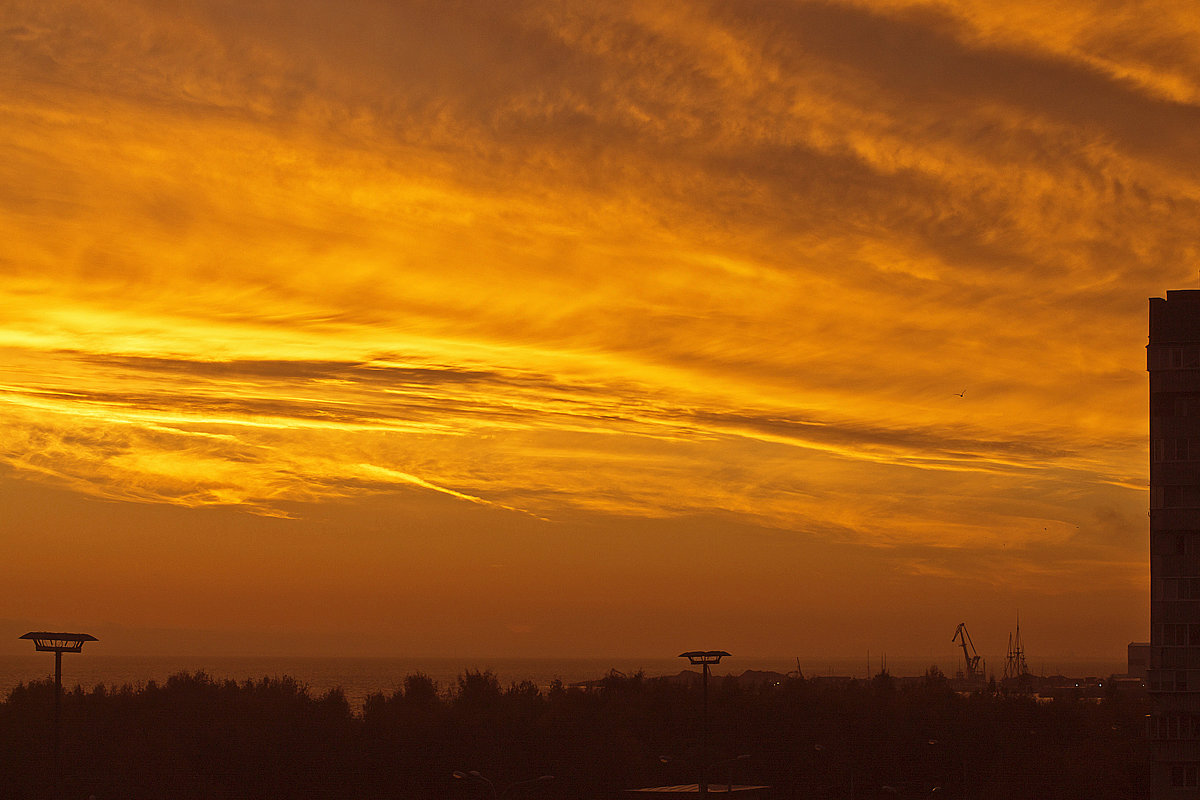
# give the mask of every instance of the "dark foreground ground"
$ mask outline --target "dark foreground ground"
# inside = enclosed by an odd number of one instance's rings
[[[438,687],[422,675],[407,676],[400,692],[369,697],[361,713],[353,713],[340,691],[314,696],[290,678],[217,682],[202,674],[179,674],[160,685],[69,691],[62,701],[64,797],[106,800],[236,800],[308,798],[419,798],[431,800],[495,800],[487,782],[452,774],[479,771],[505,800],[620,797],[623,789],[695,782],[699,767],[709,763],[712,780],[771,785],[774,799],[850,798],[909,798],[1130,800],[1145,796],[1144,700],[1113,694],[1098,703],[1069,700],[1040,705],[1028,697],[955,693],[935,669],[925,679],[902,686],[884,674],[871,681],[721,680],[709,685],[710,738],[707,757],[701,753],[701,692],[695,681],[614,674],[588,688],[553,687],[546,693],[529,683],[502,687],[489,672],[466,672],[450,687]],[[0,797],[36,800],[53,797],[53,684],[40,682],[17,687],[0,706]],[[548,774],[554,781],[519,783]]]

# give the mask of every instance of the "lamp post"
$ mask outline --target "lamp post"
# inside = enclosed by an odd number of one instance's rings
[[[61,675],[62,653],[67,652],[76,653],[81,652],[84,642],[97,641],[96,637],[87,634],[44,632],[29,632],[18,638],[33,640],[36,652],[55,652],[55,693],[53,723],[53,757],[55,780],[55,797],[61,797],[63,793],[61,754]]]
[[[708,761],[708,682],[710,665],[719,664],[722,657],[731,656],[727,651],[687,651],[678,656],[682,658],[688,658],[691,665],[702,665],[702,695],[703,699],[702,714],[701,745],[701,764],[707,765]],[[701,797],[706,797],[708,793],[708,786],[707,767],[701,771],[699,783],[699,793]]]

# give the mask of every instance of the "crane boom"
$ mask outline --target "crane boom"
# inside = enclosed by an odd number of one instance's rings
[[[951,641],[960,643],[964,654],[965,666],[964,676],[969,680],[973,680],[981,676],[979,670],[980,657],[977,652],[965,624],[960,622]]]

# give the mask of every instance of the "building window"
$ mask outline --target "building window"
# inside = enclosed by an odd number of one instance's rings
[[[1195,555],[1200,554],[1200,531],[1188,530],[1180,530],[1176,531],[1166,530],[1152,533],[1155,555]]]
[[[1200,624],[1192,623],[1164,623],[1154,625],[1151,630],[1151,644],[1160,647],[1200,647]]]
[[[1200,578],[1184,578],[1168,577],[1166,578],[1154,578],[1151,582],[1151,599],[1167,601],[1184,600],[1200,600]],[[1200,645],[1199,639],[1192,644]]]
[[[1183,788],[1192,788],[1200,786],[1200,773],[1196,764],[1175,764],[1171,766],[1171,778],[1170,782],[1172,787]]]
[[[1200,367],[1200,348],[1196,345],[1175,345],[1177,346],[1153,347],[1149,353],[1149,365],[1151,369],[1169,369],[1192,368]]]
[[[1193,460],[1198,449],[1191,446],[1189,440],[1185,438],[1169,438],[1167,439],[1155,439],[1152,444],[1152,459],[1156,462],[1183,461]]]
[[[1152,417],[1193,417],[1200,416],[1200,394],[1187,392],[1158,392],[1151,396],[1150,411]]]
[[[1166,669],[1158,668],[1153,668],[1148,671],[1148,687],[1151,692],[1188,692],[1188,673],[1199,673],[1200,670]],[[1200,686],[1200,673],[1194,681],[1193,685]]]
[[[1150,718],[1150,739],[1195,739],[1200,728],[1200,719],[1192,715],[1159,715]]]
[[[1187,508],[1200,507],[1200,486],[1186,485],[1151,486],[1151,508]]]

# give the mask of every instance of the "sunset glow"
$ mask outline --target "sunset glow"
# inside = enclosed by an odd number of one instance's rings
[[[1123,658],[1126,642],[1147,639],[1146,298],[1196,285],[1200,256],[1200,18],[1190,2],[906,2],[435,2],[13,1],[0,8],[0,353],[1,616],[28,630],[118,627],[145,648],[171,648],[173,632],[269,633],[304,653],[363,629],[382,634],[359,652],[378,654],[651,654],[717,646],[738,654],[950,653],[955,624],[966,619],[980,648],[998,659],[1018,608],[1031,654]]]

